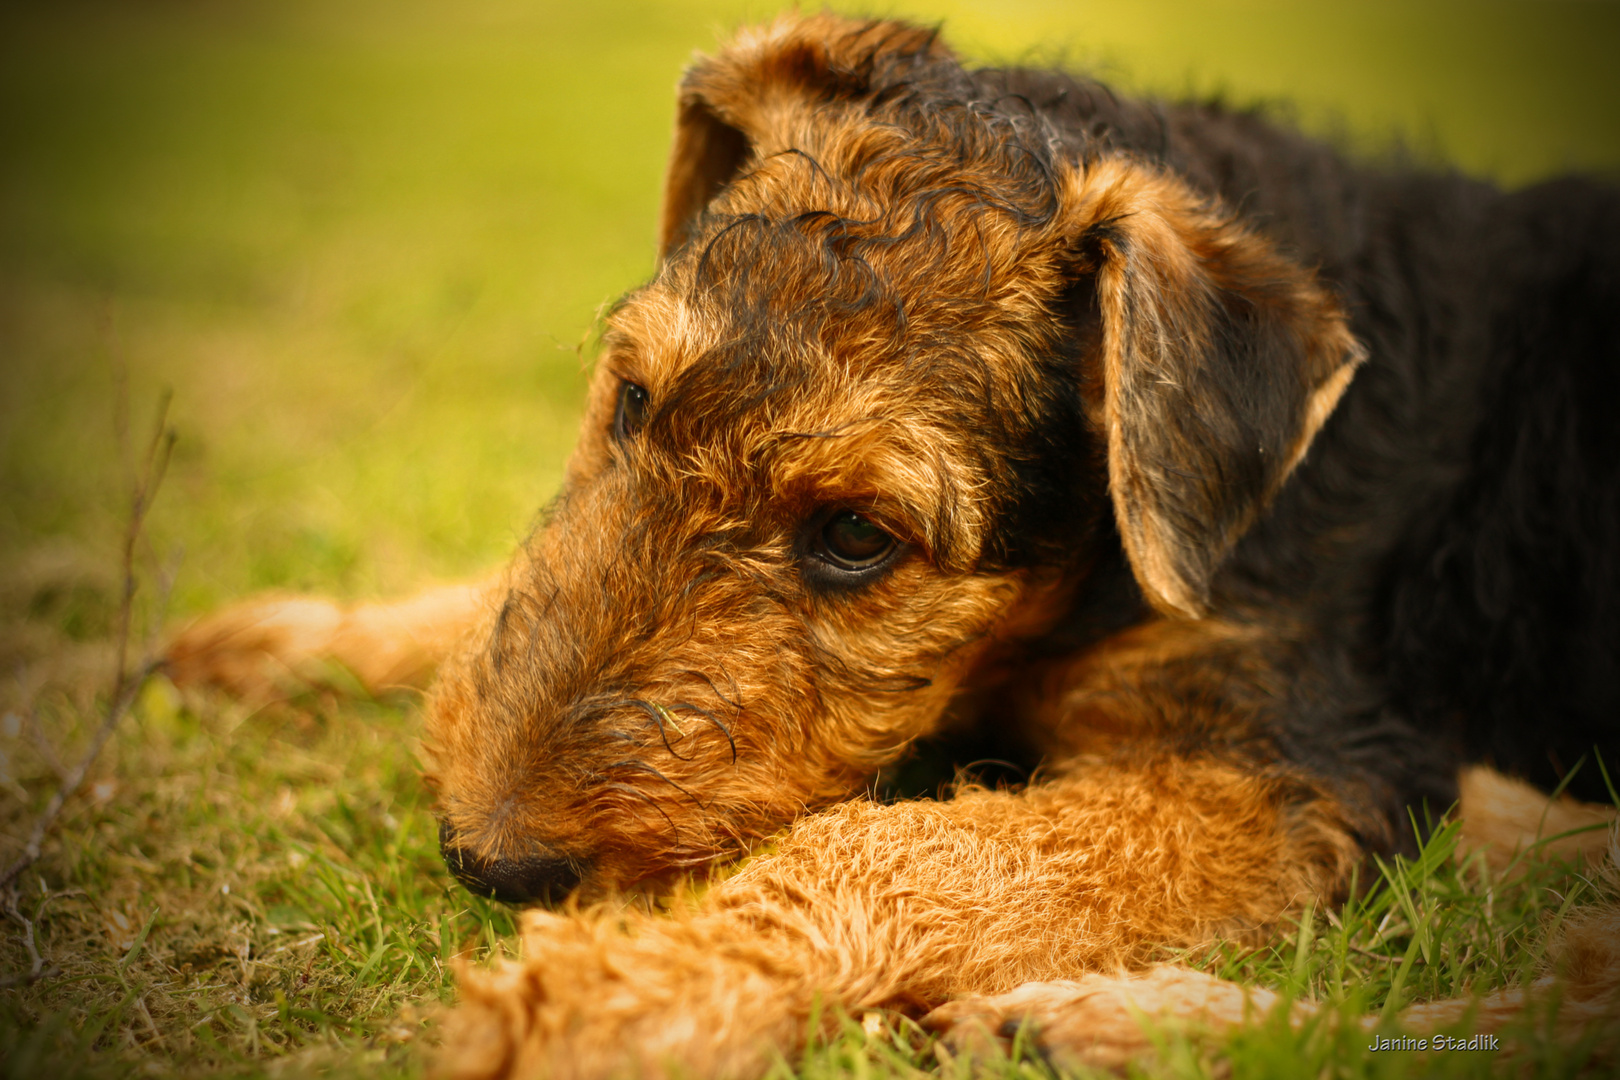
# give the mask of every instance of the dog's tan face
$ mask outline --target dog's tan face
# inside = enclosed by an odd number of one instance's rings
[[[952,694],[994,643],[1042,631],[1059,576],[1026,552],[1006,550],[1005,520],[1033,477],[1010,453],[1043,426],[1077,451],[1085,442],[1074,388],[1039,395],[1036,354],[1050,351],[1046,297],[1028,295],[1028,268],[973,248],[958,267],[917,249],[955,250],[974,216],[941,210],[943,236],[893,243],[916,207],[908,200],[858,232],[826,220],[753,222],[725,209],[611,318],[567,488],[510,570],[510,592],[496,626],[444,676],[429,731],[442,812],[468,877],[492,860],[538,857],[565,885],[574,872],[600,884],[626,884],[730,854],[809,808],[843,797],[937,722]],[[803,186],[803,162],[774,162],[781,176],[753,175],[754,185],[824,208]],[[1078,505],[1050,512],[1078,520]]]
[[[1043,165],[1007,127],[964,108],[909,125],[869,104],[873,85],[828,89],[851,70],[850,48],[867,66],[945,62],[929,38],[872,36],[873,25],[812,18],[788,23],[694,73],[671,167],[662,270],[610,317],[580,441],[564,491],[510,568],[500,616],[443,674],[431,708],[427,738],[447,860],[464,880],[512,900],[635,884],[735,853],[806,810],[843,797],[938,722],[950,698],[989,656],[1045,630],[1082,583],[1100,523],[1112,516],[1148,597],[1168,611],[1197,611],[1215,561],[1296,461],[1348,378],[1353,348],[1337,311],[1304,274],[1155,174],[1131,165]],[[1232,321],[1299,371],[1250,395],[1283,421],[1193,413],[1175,396],[1227,372],[1204,354],[1233,335]],[[1250,486],[1222,494],[1178,478],[1218,454],[1259,456],[1217,463]]]

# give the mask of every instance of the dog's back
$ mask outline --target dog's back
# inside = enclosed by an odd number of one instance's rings
[[[1549,788],[1586,756],[1572,789],[1590,799],[1607,799],[1605,779],[1589,759],[1597,746],[1612,766],[1620,739],[1620,431],[1612,413],[1620,385],[1620,201],[1611,190],[1578,180],[1563,180],[1502,197],[1488,205],[1477,228],[1457,244],[1465,260],[1452,279],[1429,284],[1455,322],[1438,325],[1413,370],[1457,371],[1455,386],[1475,396],[1461,415],[1478,418],[1473,427],[1451,433],[1431,494],[1411,502],[1409,519],[1379,581],[1377,638],[1386,658],[1392,701],[1416,721],[1464,745],[1469,756],[1510,766]],[[1441,398],[1430,407],[1440,415],[1448,404]]]
[[[1304,462],[1213,583],[1214,608],[1246,610],[1294,627],[1301,674],[1339,673],[1338,700],[1361,701],[1362,723],[1346,729],[1333,754],[1392,774],[1389,810],[1426,797],[1434,807],[1451,801],[1449,761],[1487,760],[1551,788],[1585,757],[1620,750],[1620,428],[1610,414],[1620,381],[1620,196],[1601,183],[1567,178],[1510,194],[1458,174],[1398,164],[1363,166],[1257,112],[1119,98],[1103,86],[1057,72],[993,69],[971,73],[960,92],[1049,128],[1065,154],[1083,157],[1122,153],[1153,162],[1226,205],[1333,286],[1369,356]],[[1066,631],[1076,645],[1119,629],[1130,578],[1121,560],[1114,589],[1097,588]],[[1343,722],[1316,715],[1309,693],[1282,717],[1303,748]],[[1589,761],[1571,783],[1585,798],[1605,798],[1605,778]],[[1412,758],[1413,732],[1425,734],[1426,754]]]

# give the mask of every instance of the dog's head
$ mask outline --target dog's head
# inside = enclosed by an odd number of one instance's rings
[[[937,723],[951,698],[996,656],[1042,634],[1074,599],[1100,546],[1121,543],[1146,598],[1173,618],[1201,615],[1220,560],[1285,479],[1346,386],[1358,353],[1339,310],[1310,274],[1171,177],[1118,155],[1063,161],[1039,118],[975,101],[969,79],[927,30],[816,15],[750,33],[690,73],[681,94],[656,277],[610,314],[581,437],[563,491],[509,569],[500,615],[441,676],[427,732],[448,860],[463,878],[514,900],[651,880],[737,852],[806,810],[845,797]]]

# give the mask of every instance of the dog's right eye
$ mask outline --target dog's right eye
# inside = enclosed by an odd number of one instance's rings
[[[823,589],[836,590],[851,588],[872,580],[889,565],[902,546],[893,536],[864,516],[851,510],[840,510],[823,520],[819,527],[814,527],[807,545],[807,556],[802,565],[807,581]]]
[[[822,529],[821,536],[822,547],[837,565],[846,570],[861,570],[869,568],[884,560],[896,543],[891,536],[869,520],[853,511],[841,511],[833,516]]]
[[[646,389],[636,384],[625,381],[620,391],[614,424],[615,437],[622,440],[635,436],[645,424],[651,397]]]

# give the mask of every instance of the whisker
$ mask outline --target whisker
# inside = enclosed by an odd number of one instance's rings
[[[672,847],[679,848],[681,843],[679,830],[675,823],[666,811],[648,794],[631,785],[619,782],[611,782],[604,786],[603,790],[634,796],[652,807],[659,815],[663,817],[671,830],[672,838]]]
[[[692,801],[700,809],[704,808],[703,802],[684,787],[670,779],[656,768],[638,760],[628,759],[608,765],[607,769],[626,769],[644,772],[669,785]]]
[[[667,707],[671,711],[678,709],[693,712],[703,717],[716,727],[727,739],[731,752],[731,764],[736,765],[738,758],[738,753],[735,741],[728,727],[712,712],[687,702],[679,702]]]
[[[675,728],[677,734],[684,737],[685,733],[673,719],[664,707],[642,699],[632,699],[627,703],[642,710],[652,718],[657,727],[666,750],[678,760],[685,762],[693,759],[681,755],[672,748],[666,729],[666,723]]]

